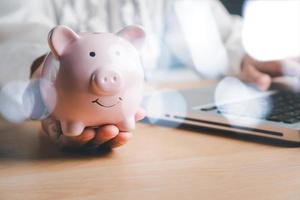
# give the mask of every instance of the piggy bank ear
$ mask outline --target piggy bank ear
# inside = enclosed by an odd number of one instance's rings
[[[69,44],[78,39],[79,39],[79,35],[78,35],[73,31],[69,28],[66,26],[61,25],[57,26],[50,31],[48,37],[48,42],[52,52],[57,59],[63,55],[66,48]]]
[[[117,33],[118,36],[122,37],[132,43],[137,49],[141,49],[145,42],[145,32],[143,28],[139,26],[128,26],[124,28]]]

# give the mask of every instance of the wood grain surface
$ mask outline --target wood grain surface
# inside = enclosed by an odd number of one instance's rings
[[[93,153],[71,153],[63,152],[50,142],[39,137],[40,125],[36,122],[29,122],[19,125],[8,124],[1,121],[0,126],[0,200],[18,199],[116,199],[120,200],[147,199],[197,200],[208,199],[300,199],[300,148],[271,141],[235,135],[229,133],[204,129],[197,130],[189,129],[177,129],[139,123],[134,133],[135,137],[125,146],[111,151],[105,151]],[[194,86],[200,84],[195,82]]]

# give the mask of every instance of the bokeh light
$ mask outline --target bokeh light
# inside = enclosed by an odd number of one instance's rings
[[[28,111],[31,114],[27,117],[29,118],[38,120],[46,118],[49,114],[49,113],[44,103],[40,89],[40,81],[42,80],[31,80],[24,92],[23,95],[23,105],[27,107]]]
[[[185,99],[180,92],[179,92],[175,90],[159,91],[154,88],[152,88],[152,90],[151,94],[145,94],[146,98],[144,99],[143,106],[146,111],[149,121],[151,124],[155,124],[160,123],[161,119],[169,120],[168,119],[168,117],[172,117],[175,115],[182,117],[185,117],[187,113],[187,103]],[[173,118],[172,120],[173,124],[167,124],[172,127],[177,127],[182,123],[183,119],[177,119],[175,123]]]
[[[5,119],[13,123],[19,123],[23,121],[29,117],[32,109],[31,105],[27,106],[24,105],[23,96],[24,93],[29,84],[29,82],[21,81],[17,81],[15,82],[11,82],[3,86],[0,93],[0,112]]]
[[[231,125],[249,125],[254,126],[258,124],[260,120],[266,117],[269,113],[272,107],[272,103],[270,98],[267,92],[262,92],[244,83],[238,79],[233,77],[226,77],[218,83],[216,88],[214,100],[215,100],[215,104],[221,112],[224,117],[228,120]]]
[[[40,90],[40,80],[33,80],[29,81],[18,81],[10,82],[3,86],[0,93],[0,112],[3,117],[8,121],[14,123],[20,123],[27,119],[36,119],[38,120],[43,119],[48,116],[49,113],[43,101],[42,96]]]
[[[244,25],[242,33],[243,44],[247,52],[253,57],[259,60],[265,61],[272,60],[278,60],[288,58],[300,57],[300,0],[249,0],[244,7]]]

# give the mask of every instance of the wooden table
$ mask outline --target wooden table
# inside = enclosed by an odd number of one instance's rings
[[[80,154],[61,152],[49,142],[41,140],[38,136],[39,124],[34,122],[28,122],[18,126],[2,123],[0,125],[0,199],[40,199],[115,199],[119,200],[146,199],[185,199],[273,199],[300,199],[300,148],[288,146],[266,141],[207,130],[198,131],[175,129],[145,124],[138,124],[134,137],[129,144],[109,152],[105,152],[94,154]]]

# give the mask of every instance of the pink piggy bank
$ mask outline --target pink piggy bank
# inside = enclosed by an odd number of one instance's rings
[[[135,127],[135,115],[140,105],[142,97],[144,81],[144,75],[139,54],[139,50],[143,43],[145,38],[145,34],[143,29],[137,26],[127,26],[116,34],[108,33],[87,33],[77,34],[65,26],[56,26],[49,34],[48,42],[51,50],[44,62],[40,85],[41,95],[47,110],[60,121],[62,130],[65,135],[74,136],[80,135],[85,127],[99,126],[109,124],[114,124],[122,131],[132,131]],[[54,80],[48,80],[51,73],[51,66],[49,63],[55,58],[59,63],[59,67]]]

